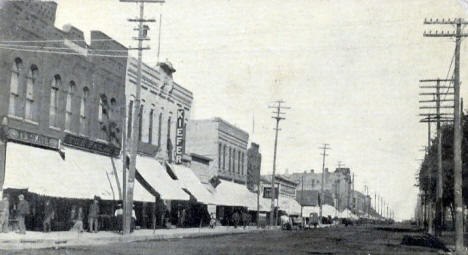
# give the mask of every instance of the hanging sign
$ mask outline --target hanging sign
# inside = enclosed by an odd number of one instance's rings
[[[183,157],[185,143],[184,138],[184,116],[185,114],[183,109],[178,109],[177,114],[176,138],[176,144],[175,163],[178,164],[182,164],[182,155]]]

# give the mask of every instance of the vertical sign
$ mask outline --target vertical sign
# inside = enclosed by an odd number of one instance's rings
[[[184,140],[184,110],[182,109],[178,109],[177,114],[176,138],[176,148],[175,163],[178,164],[182,164],[182,157],[184,150],[185,141]]]

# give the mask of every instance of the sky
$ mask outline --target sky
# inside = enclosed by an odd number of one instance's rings
[[[321,143],[329,143],[331,148],[325,165],[333,171],[340,161],[355,174],[355,188],[364,192],[364,185],[368,186],[370,195],[379,194],[395,212],[396,219],[407,219],[414,215],[417,195],[416,176],[427,140],[427,126],[419,122],[419,79],[446,78],[455,47],[452,38],[423,38],[424,30],[454,30],[451,26],[429,26],[423,24],[424,18],[444,18],[467,17],[466,0],[290,0],[286,1],[272,0],[166,0],[165,4],[145,4],[145,17],[158,19],[162,13],[160,60],[169,60],[177,70],[173,77],[177,82],[194,93],[191,119],[220,117],[248,132],[252,141],[259,143],[262,156],[262,174],[272,173],[275,121],[271,118],[273,110],[268,108],[274,100],[283,99],[291,109],[286,110],[285,120],[281,121],[278,145],[277,174],[300,172],[312,169],[320,173],[322,169]],[[137,16],[139,9],[135,3],[122,3],[117,0],[58,0],[57,28],[69,23],[82,30],[88,38],[90,30],[100,30],[127,46],[136,47],[134,25],[126,20]],[[151,40],[145,43],[152,49],[144,52],[143,61],[154,66],[157,62],[158,34],[159,23],[151,23],[149,34]],[[468,43],[462,43],[461,72],[462,85],[468,78],[468,71],[463,67],[468,65]],[[462,96],[466,96],[466,89],[462,89]]]

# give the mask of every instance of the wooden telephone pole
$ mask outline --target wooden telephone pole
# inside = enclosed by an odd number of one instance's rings
[[[424,92],[419,94],[423,96],[432,96],[432,98],[428,100],[422,100],[418,101],[423,105],[418,108],[425,110],[435,109],[437,113],[422,113],[421,115],[427,117],[419,121],[429,123],[436,122],[437,154],[437,166],[436,199],[436,212],[435,217],[436,217],[434,229],[437,236],[440,235],[442,227],[442,220],[443,204],[442,200],[443,196],[443,183],[442,154],[442,145],[441,122],[450,122],[454,120],[448,116],[453,115],[453,113],[441,113],[441,109],[453,109],[454,105],[440,105],[444,102],[452,102],[452,99],[441,99],[441,89],[446,89],[445,95],[454,95],[448,91],[453,87],[449,86],[441,86],[440,82],[452,82],[452,79],[428,79],[419,81],[422,83],[435,83],[435,86],[420,86],[421,89],[428,89],[432,90],[435,89],[435,92]],[[428,149],[426,155],[429,155],[429,149]],[[430,148],[430,142],[427,147]],[[433,224],[430,221],[430,226]]]
[[[290,109],[290,107],[286,107],[281,105],[286,102],[282,101],[284,100],[277,100],[273,106],[269,106],[269,108],[274,108],[276,111],[273,112],[274,116],[271,117],[276,120],[276,128],[274,128],[275,132],[274,151],[273,164],[273,168],[271,186],[271,196],[272,194],[271,201],[270,223],[270,226],[273,226],[274,220],[275,204],[274,202],[276,197],[275,182],[276,163],[277,149],[278,132],[280,131],[279,127],[279,123],[280,121],[286,119],[283,117],[281,117],[281,115],[286,113],[281,111],[283,109]]]
[[[325,173],[325,158],[329,155],[325,152],[330,149],[329,144],[324,143],[322,147],[318,148],[324,151],[321,154],[323,158],[321,182],[320,202],[320,207],[319,218],[320,216],[319,222],[321,225],[322,221],[323,211],[322,211],[324,199],[324,191]]]
[[[456,217],[455,218],[455,246],[456,254],[461,254],[464,252],[463,235],[463,210],[462,187],[462,183],[463,179],[462,172],[461,143],[462,145],[461,122],[460,99],[460,53],[461,39],[468,36],[468,34],[462,33],[462,25],[468,25],[462,18],[452,19],[447,20],[443,19],[429,20],[425,19],[424,24],[429,25],[449,25],[457,27],[455,31],[445,32],[439,33],[437,30],[435,33],[429,32],[424,32],[424,37],[444,37],[455,38],[454,73],[454,151],[454,204]]]
[[[123,234],[126,235],[130,233],[132,209],[133,209],[133,198],[135,181],[136,163],[139,140],[139,119],[143,116],[140,116],[141,94],[142,72],[142,51],[149,48],[143,48],[143,41],[148,40],[147,33],[149,27],[143,23],[152,22],[156,21],[153,19],[144,19],[144,3],[164,3],[164,0],[120,0],[120,2],[127,2],[138,3],[140,11],[139,13],[139,17],[134,19],[128,19],[128,21],[138,23],[138,28],[134,29],[138,31],[138,36],[133,39],[138,41],[138,47],[136,48],[138,51],[137,76],[136,95],[133,108],[132,131],[129,143],[130,147],[129,149],[130,155],[129,169],[128,178],[126,175],[127,156],[125,151],[123,155],[124,168],[123,175]]]

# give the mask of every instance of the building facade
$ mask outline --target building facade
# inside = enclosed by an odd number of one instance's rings
[[[350,207],[352,194],[350,168],[338,168],[333,172],[329,172],[327,167],[325,168],[324,177],[324,196],[322,199],[323,203],[329,204],[334,206],[340,211]],[[321,185],[322,177],[322,173],[315,173],[313,169],[308,172],[306,170],[302,173],[294,173],[286,176],[299,183],[297,187],[299,194],[304,195],[303,201],[309,201],[306,203],[311,203],[318,204],[318,195],[311,199],[305,197],[306,195],[314,193],[309,191],[321,191],[322,183]]]
[[[124,88],[127,48],[100,31],[92,31],[89,45],[85,42],[83,32],[70,25],[65,25],[62,30],[54,27],[57,3],[50,1],[5,1],[0,9],[0,28],[2,39],[8,46],[0,49],[0,83],[3,87],[0,91],[0,116],[7,117],[8,139],[33,144],[42,136],[44,142],[42,146],[58,150],[58,143],[88,150],[98,147],[104,148],[101,152],[112,150],[111,155],[118,155],[121,142],[120,133],[124,111],[115,106],[124,103]]]
[[[151,67],[143,63],[142,68],[141,103],[141,107],[138,115],[141,116],[139,124],[139,153],[155,157],[159,160],[166,160],[172,162],[175,156],[175,147],[177,116],[178,110],[184,110],[184,126],[188,125],[189,121],[193,96],[192,92],[184,88],[175,82],[172,75],[176,71],[169,62],[165,63],[159,63],[156,68]],[[126,87],[125,91],[126,99],[126,113],[127,118],[126,123],[127,137],[131,137],[132,127],[133,111],[132,111],[136,93],[137,75],[137,59],[129,57],[126,71]]]
[[[216,176],[222,179],[244,184],[246,183],[247,167],[247,149],[249,134],[220,118],[216,118],[205,120],[190,120],[187,130],[187,151],[213,159],[212,164],[205,175],[210,176]]]
[[[261,162],[262,156],[260,152],[259,151],[259,145],[255,143],[251,143],[250,147],[247,152],[247,186],[249,190],[253,191],[257,190],[257,187],[259,183],[260,179]]]

